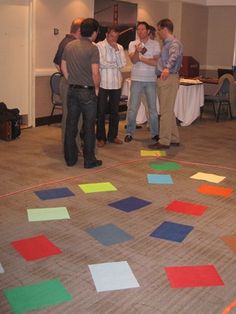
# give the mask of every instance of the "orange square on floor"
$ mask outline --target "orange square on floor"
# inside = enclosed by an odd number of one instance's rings
[[[226,197],[230,196],[232,194],[233,190],[232,188],[228,188],[216,186],[206,185],[201,185],[198,189],[197,191],[204,194],[215,195]]]
[[[235,254],[236,252],[236,235],[231,235],[233,236],[223,236],[222,239],[225,243],[227,245],[234,251]]]

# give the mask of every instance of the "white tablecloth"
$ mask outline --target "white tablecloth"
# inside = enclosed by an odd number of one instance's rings
[[[192,85],[181,85],[180,84],[175,103],[175,107],[174,109],[176,117],[181,121],[181,126],[186,126],[190,125],[193,121],[197,119],[200,114],[200,107],[204,105],[204,88],[203,84],[196,84]],[[136,124],[141,124],[146,123],[147,119],[144,106],[141,101],[136,120]],[[127,78],[124,82],[122,89],[122,95],[130,96],[130,88],[131,80]],[[156,104],[158,113],[159,113],[159,101],[157,96]],[[129,100],[128,103],[129,105]]]

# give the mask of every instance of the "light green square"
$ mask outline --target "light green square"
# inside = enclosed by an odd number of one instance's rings
[[[46,221],[55,220],[70,219],[70,217],[66,207],[57,207],[53,208],[43,208],[27,209],[28,216],[28,220],[31,222],[38,221]]]

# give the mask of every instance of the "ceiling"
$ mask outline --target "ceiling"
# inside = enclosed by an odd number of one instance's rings
[[[179,1],[190,3],[202,5],[209,6],[236,6],[236,0],[181,0]],[[171,1],[173,0],[168,0]]]

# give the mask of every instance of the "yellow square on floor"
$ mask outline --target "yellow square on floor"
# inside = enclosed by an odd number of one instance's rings
[[[155,156],[159,157],[166,156],[166,151],[160,150],[142,150],[141,149],[140,154],[142,157],[152,156],[156,157]]]

